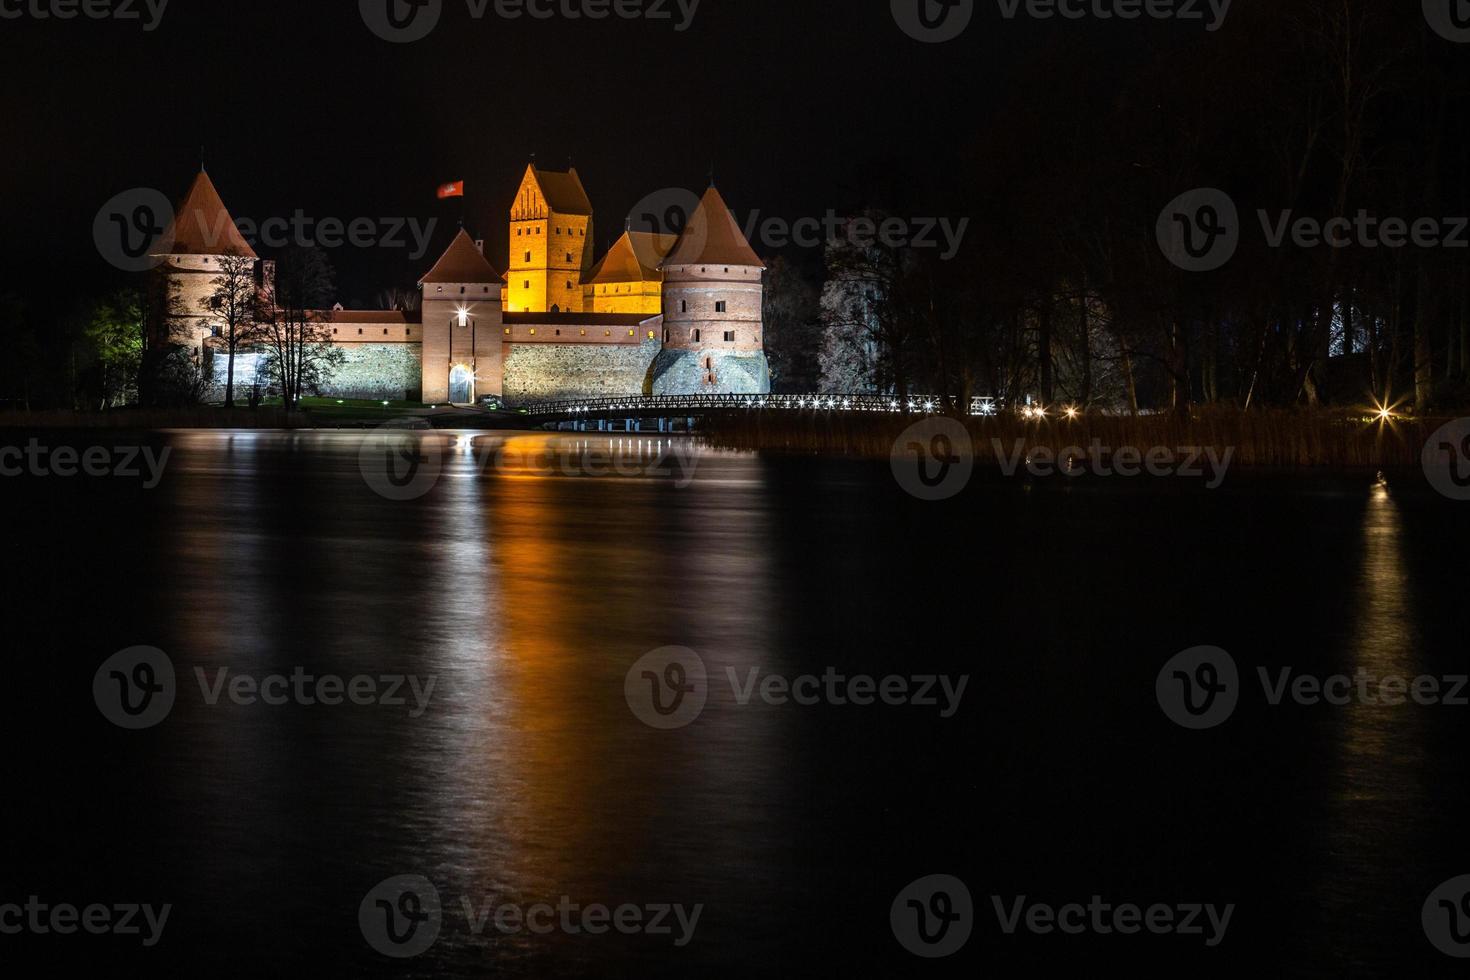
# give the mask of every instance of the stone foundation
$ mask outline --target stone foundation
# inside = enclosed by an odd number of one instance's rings
[[[655,339],[636,344],[508,344],[504,364],[503,394],[507,406],[517,406],[549,401],[641,395],[649,392],[649,370],[660,349],[660,343]]]
[[[741,352],[664,350],[657,355],[651,371],[653,395],[724,394],[768,394],[770,390],[770,372],[765,352]]]

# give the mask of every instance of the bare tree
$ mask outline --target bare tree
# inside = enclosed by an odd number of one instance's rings
[[[258,335],[267,352],[268,369],[281,393],[286,410],[297,408],[304,393],[319,391],[345,359],[343,352],[332,343],[327,322],[321,312],[331,294],[332,272],[326,257],[318,249],[298,247],[286,250],[278,260],[263,290]]]
[[[253,339],[260,290],[255,279],[255,260],[238,254],[227,254],[218,259],[217,266],[219,273],[212,282],[214,292],[203,301],[209,317],[217,325],[217,334],[225,341],[227,362],[226,382],[224,403],[226,407],[234,407],[235,356],[239,347]]]

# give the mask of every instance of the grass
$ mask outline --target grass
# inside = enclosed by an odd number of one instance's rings
[[[1088,448],[1096,439],[1105,449],[1167,447],[1214,447],[1218,452],[1234,449],[1233,465],[1268,468],[1400,469],[1419,466],[1424,442],[1449,418],[1365,418],[1362,412],[1207,410],[1185,420],[1171,413],[1133,417],[1090,415],[1073,420],[1061,419],[1026,420],[1013,416],[963,419],[979,461],[998,461],[996,439],[1001,454],[1013,454],[1017,439],[1029,447],[1047,446],[1056,454],[1070,447]],[[865,415],[825,412],[753,412],[708,420],[701,430],[706,442],[717,448],[876,458],[890,457],[900,434],[919,419],[910,415]]]

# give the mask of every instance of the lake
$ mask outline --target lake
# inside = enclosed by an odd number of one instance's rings
[[[0,948],[48,960],[255,977],[314,964],[323,974],[404,976],[991,975],[1182,969],[1201,976],[1447,975],[1454,962],[1430,945],[1420,912],[1437,885],[1470,871],[1466,698],[1469,510],[1412,481],[1231,475],[1215,491],[1187,478],[976,477],[950,500],[916,500],[882,463],[705,452],[679,436],[406,432],[419,468],[406,478],[361,432],[181,432],[41,435],[48,446],[148,446],[160,477],[23,475],[0,480],[9,518],[3,577],[12,644],[1,902],[171,906],[164,926],[133,934],[3,934]],[[1238,672],[1233,712],[1213,727],[1187,728],[1162,707],[1172,657],[1201,646],[1225,652]],[[968,930],[968,941],[942,960],[911,953],[893,926],[910,913]],[[970,893],[908,905],[907,886],[935,874],[959,879]],[[1395,679],[1434,678],[1435,703],[1382,704]]]

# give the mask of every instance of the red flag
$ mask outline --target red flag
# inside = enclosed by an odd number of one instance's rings
[[[464,183],[462,180],[442,185],[438,188],[437,195],[438,199],[442,200],[454,197],[464,197]]]

